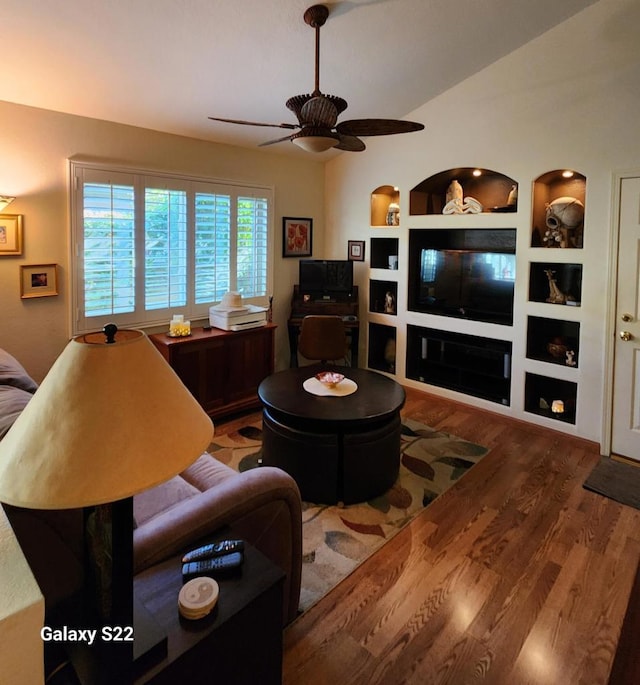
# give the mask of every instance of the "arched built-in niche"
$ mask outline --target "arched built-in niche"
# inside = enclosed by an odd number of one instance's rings
[[[531,247],[583,248],[583,227],[584,209],[586,202],[586,177],[577,171],[565,169],[546,172],[538,177],[533,185],[532,228]],[[547,207],[555,201],[557,205],[552,205],[551,216],[547,218]]]
[[[399,206],[400,198],[397,186],[387,185],[381,185],[374,190],[371,194],[371,226],[399,226]]]
[[[518,185],[515,180],[501,173],[486,169],[474,167],[465,167],[443,171],[422,181],[410,191],[409,215],[422,215],[443,214],[447,205],[447,192],[452,183],[456,181],[460,184],[464,207],[463,212],[476,214],[478,210],[484,213],[495,212],[517,212],[517,193]],[[479,208],[474,202],[464,202],[467,197],[479,203]],[[446,211],[446,213],[462,213]]]

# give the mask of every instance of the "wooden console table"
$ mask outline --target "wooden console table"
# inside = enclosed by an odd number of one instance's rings
[[[276,325],[270,323],[262,327],[235,332],[216,329],[193,328],[190,336],[173,338],[164,333],[152,334],[149,338],[212,419],[244,410],[261,406],[256,391],[261,381],[274,371],[274,341]]]

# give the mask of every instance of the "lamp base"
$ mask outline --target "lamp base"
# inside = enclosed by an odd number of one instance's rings
[[[87,581],[85,589],[85,626],[96,631],[93,643],[74,646],[70,649],[72,661],[81,685],[108,685],[131,682],[133,662],[133,501],[131,497],[111,503],[85,509],[87,536]]]

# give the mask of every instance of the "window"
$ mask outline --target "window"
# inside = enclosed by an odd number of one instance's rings
[[[77,334],[99,329],[110,321],[120,325],[144,327],[164,323],[172,314],[181,313],[188,319],[207,318],[209,306],[219,301],[228,290],[240,291],[245,301],[262,303],[272,288],[271,208],[273,203],[271,189],[144,172],[111,169],[83,163],[71,162],[72,244],[74,248],[72,263],[72,288],[74,300],[73,333]]]

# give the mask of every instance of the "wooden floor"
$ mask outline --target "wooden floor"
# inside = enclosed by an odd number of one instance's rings
[[[599,457],[596,444],[408,389],[404,415],[491,448],[489,454],[462,479],[329,594],[285,630],[284,685],[417,684],[564,685],[608,683],[640,555],[640,512],[582,489],[582,484]],[[613,685],[631,685],[629,678],[620,676]]]

